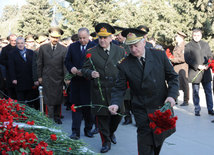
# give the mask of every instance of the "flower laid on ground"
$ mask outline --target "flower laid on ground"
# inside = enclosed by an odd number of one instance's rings
[[[161,133],[170,129],[172,129],[176,127],[177,116],[173,117],[172,114],[171,105],[168,101],[160,110],[157,110],[153,113],[155,114],[148,114],[149,117],[151,121],[149,125],[150,127],[151,128],[155,130],[154,133],[157,134],[161,134]]]
[[[102,108],[107,108],[108,110],[108,106],[96,104],[84,105],[75,106],[75,104],[72,104],[71,109],[73,112],[77,112],[76,111],[77,108],[86,107],[92,107],[92,108],[97,106],[100,107],[98,111]],[[119,113],[118,113],[117,114],[117,115],[122,116],[127,116]]]
[[[101,95],[102,101],[105,101],[102,91],[101,83],[100,82],[100,78],[98,77],[97,79],[98,83],[98,87]],[[96,69],[91,58],[92,54],[91,56],[91,53],[88,53],[86,56],[87,60],[88,58],[92,66],[94,71],[96,71]]]
[[[30,121],[32,122],[28,121],[26,124],[30,125],[34,125],[34,121]]]
[[[51,134],[50,136],[51,140],[56,141],[57,140],[57,136],[55,134]]]
[[[89,155],[94,154],[84,146],[86,145],[79,141],[75,141],[71,140],[68,136],[56,127],[53,121],[48,118],[42,113],[25,105],[18,103],[11,99],[6,100],[4,99],[0,99],[0,154],[4,155],[13,154],[19,154],[23,155],[27,154],[34,155],[41,154],[45,155],[60,154],[85,155]],[[86,148],[86,152],[84,149]]]

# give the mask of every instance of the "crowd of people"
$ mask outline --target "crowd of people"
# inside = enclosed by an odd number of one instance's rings
[[[68,99],[67,103],[68,109],[72,104],[81,107],[72,112],[72,133],[70,138],[76,140],[80,139],[80,135],[81,121],[84,120],[84,135],[91,138],[99,132],[102,142],[101,153],[108,152],[111,148],[111,143],[116,144],[117,142],[115,132],[122,118],[121,114],[125,114],[123,125],[127,125],[132,123],[132,115],[133,113],[137,129],[138,149],[139,155],[158,155],[165,139],[176,131],[174,129],[164,132],[160,135],[155,135],[153,130],[149,126],[149,122],[148,113],[152,113],[169,101],[172,107],[178,103],[177,98],[181,89],[184,94],[183,102],[180,106],[189,106],[189,83],[192,83],[193,95],[193,103],[195,107],[195,116],[200,116],[199,92],[200,84],[201,83],[205,92],[208,114],[214,115],[211,83],[212,79],[210,64],[212,54],[208,43],[202,40],[202,31],[199,29],[194,29],[192,33],[192,39],[187,45],[185,42],[186,34],[182,32],[176,32],[175,37],[176,44],[171,56],[167,55],[163,47],[155,42],[155,38],[146,38],[150,29],[142,24],[136,28],[125,28],[117,26],[112,26],[107,23],[100,23],[95,26],[95,32],[91,33],[87,28],[79,28],[76,34],[64,39],[60,39],[64,32],[59,27],[53,27],[48,30],[49,35],[44,33],[35,35],[29,35],[25,37],[12,34],[6,39],[1,38],[0,73],[0,83],[1,97],[16,99],[38,110],[39,108],[39,100],[33,100],[39,96],[37,87],[43,85],[44,104],[48,117],[58,124],[62,124],[61,118],[65,117],[61,112],[61,104],[65,103],[63,96],[63,88],[67,87]],[[65,81],[65,77],[68,73],[72,75],[68,81]]]

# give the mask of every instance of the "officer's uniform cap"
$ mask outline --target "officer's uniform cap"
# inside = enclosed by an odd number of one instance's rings
[[[95,26],[95,30],[98,36],[105,37],[109,36],[115,33],[115,29],[109,24],[105,23],[100,23]]]
[[[134,28],[130,28],[123,30],[122,33],[121,33],[123,37],[127,37],[126,38],[125,44],[127,45],[131,45],[136,43],[143,39],[145,34],[147,34],[147,32]]]

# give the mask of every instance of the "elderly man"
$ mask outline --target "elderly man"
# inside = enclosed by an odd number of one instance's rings
[[[71,80],[70,86],[71,84],[70,100],[72,104],[79,105],[89,105],[90,103],[90,80],[87,79],[83,77],[81,71],[86,54],[86,50],[96,45],[90,41],[89,38],[90,34],[88,29],[86,28],[80,28],[78,31],[78,35],[79,41],[78,41],[74,43],[69,46],[67,55],[65,61],[65,65],[68,71],[74,75],[74,76]],[[82,119],[84,118],[85,122],[85,126],[84,130],[85,136],[89,137],[93,137],[93,135],[90,130],[92,129],[92,123],[91,108],[89,107],[83,107],[74,112],[72,112],[72,134],[69,138],[75,139],[79,139],[80,137],[80,128]]]
[[[9,54],[8,63],[8,68],[11,79],[12,82],[15,86],[17,97],[18,100],[21,101],[29,100],[33,99],[32,96],[33,78],[32,80],[32,65],[33,51],[25,48],[25,42],[24,38],[20,37],[19,36],[16,40],[16,44],[17,48],[16,48]],[[32,108],[34,105],[29,103]]]
[[[38,81],[43,85],[44,99],[44,103],[47,105],[48,109],[48,114],[49,118],[53,119],[57,124],[62,124],[60,114],[61,105],[63,102],[63,87],[64,77],[66,70],[64,66],[64,62],[65,56],[67,52],[67,48],[64,46],[58,43],[61,35],[63,34],[63,31],[59,28],[55,27],[49,29],[50,41],[50,43],[45,44],[41,46],[40,45],[39,52],[37,61]]]
[[[15,34],[11,34],[9,37],[9,44],[3,48],[2,49],[0,59],[0,63],[5,66],[6,70],[6,85],[8,93],[8,96],[14,99],[16,99],[16,93],[15,89],[14,84],[12,84],[8,69],[8,56],[11,51],[16,47],[16,40],[17,36]]]
[[[174,70],[165,53],[159,50],[147,48],[145,48],[145,40],[143,37],[147,33],[138,29],[131,28],[123,31],[121,34],[127,38],[125,43],[130,47],[131,54],[127,57],[120,61],[118,65],[119,72],[117,80],[115,85],[112,90],[111,99],[111,104],[112,104],[109,108],[110,112],[115,115],[119,109],[119,111],[121,110],[120,106],[123,101],[123,97],[125,92],[127,88],[127,81],[129,81],[132,98],[131,102],[132,106],[132,110],[134,115],[137,127],[138,149],[139,155],[158,155],[165,138],[171,135],[175,130],[166,131],[159,135],[155,135],[153,130],[149,126],[149,121],[148,114],[153,112],[163,106],[165,102],[170,102],[172,107],[175,103],[178,93],[178,76]]]
[[[200,83],[202,83],[203,88],[205,93],[207,106],[208,112],[208,114],[213,115],[214,115],[213,106],[213,102],[211,84],[212,79],[211,72],[210,68],[208,68],[208,61],[212,56],[209,44],[202,40],[202,33],[200,29],[194,29],[192,35],[192,41],[191,41],[186,45],[185,50],[184,57],[185,55],[185,60],[189,67],[188,76],[189,81],[192,83],[193,95],[193,101],[195,108],[195,116],[200,116],[200,112],[201,108],[199,102],[200,101],[199,94]],[[200,75],[198,73],[201,71]]]
[[[85,62],[81,71],[85,77],[89,79],[93,79],[92,82],[92,93],[91,91],[92,97],[92,105],[99,105],[101,106],[96,106],[91,109],[96,116],[96,117],[101,138],[102,138],[102,144],[101,153],[109,151],[111,147],[111,142],[116,144],[116,138],[114,134],[117,128],[119,123],[121,120],[121,116],[114,116],[110,114],[107,108],[102,108],[102,106],[109,106],[111,98],[111,90],[115,83],[116,78],[118,71],[116,65],[119,60],[124,57],[125,53],[124,49],[110,42],[112,41],[111,35],[115,32],[114,28],[110,25],[106,23],[99,23],[95,28],[96,32],[99,37],[99,44],[93,48],[92,48],[87,51],[88,55],[90,53],[91,55],[91,61],[88,59],[87,58]],[[98,80],[101,82],[99,87]],[[93,64],[92,66],[91,62],[92,60]],[[103,95],[101,95],[101,90],[102,92]],[[94,64],[95,69],[93,68]]]

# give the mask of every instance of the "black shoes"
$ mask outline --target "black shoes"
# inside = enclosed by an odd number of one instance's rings
[[[214,115],[214,111],[212,110],[213,111],[208,111],[209,116],[210,115]]]
[[[188,106],[189,104],[187,102],[183,102],[180,106]]]
[[[99,129],[97,128],[96,128],[92,130],[93,135],[94,134],[98,134],[99,133]]]
[[[132,123],[132,119],[130,118],[125,118],[125,120],[122,125],[127,125]]]
[[[214,123],[214,120],[212,120],[211,123]]]
[[[76,133],[72,133],[71,137],[70,135],[69,137],[74,140],[79,140],[80,139],[80,135]]]
[[[104,143],[100,151],[101,153],[105,153],[109,151],[111,148],[111,143],[107,142],[108,143]]]
[[[117,143],[115,135],[114,134],[110,136],[111,141],[114,145],[115,144]]]
[[[195,112],[195,116],[200,116],[200,112]]]
[[[89,130],[84,130],[84,135],[87,137],[92,138],[93,137],[93,133]]]
[[[55,118],[54,120],[56,124],[62,124],[62,122],[59,118]]]

